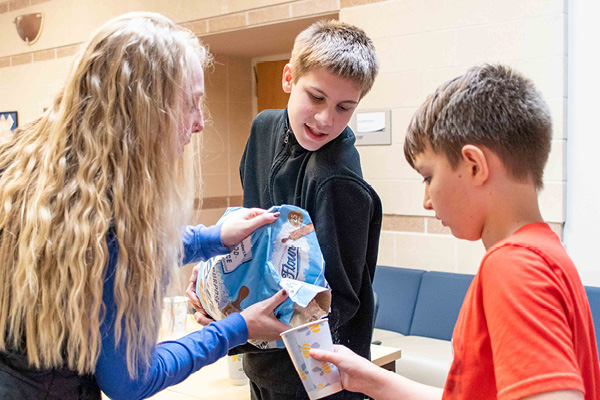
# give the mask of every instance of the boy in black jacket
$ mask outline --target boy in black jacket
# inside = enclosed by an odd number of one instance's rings
[[[345,345],[364,357],[369,357],[373,322],[374,304],[372,282],[376,264],[382,214],[380,199],[374,190],[362,177],[359,155],[354,145],[355,136],[347,125],[360,100],[371,88],[378,70],[378,62],[372,42],[359,28],[336,21],[319,21],[300,33],[295,41],[290,62],[283,70],[282,89],[291,95],[286,110],[266,110],[255,118],[240,166],[240,172],[244,195],[243,207],[269,208],[273,205],[290,204],[304,208],[311,215],[326,264],[325,275],[332,289],[332,301],[329,319],[334,342]],[[285,349],[257,350],[244,354],[244,369],[250,380],[252,399],[272,400],[309,399]],[[328,398],[343,399],[364,399],[364,395],[348,392],[342,392]]]

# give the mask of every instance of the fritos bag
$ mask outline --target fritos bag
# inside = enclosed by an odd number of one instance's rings
[[[215,257],[200,263],[196,292],[206,312],[215,320],[219,320],[234,312],[238,312],[257,302],[267,299],[284,287],[288,292],[290,297],[275,310],[276,317],[284,323],[296,326],[319,319],[328,314],[331,301],[331,294],[324,276],[325,264],[310,217],[306,211],[298,207],[289,205],[273,206],[268,212],[280,212],[280,217],[274,222],[259,228],[237,246],[228,254]],[[249,341],[259,349],[284,348],[283,341],[279,340],[274,342]],[[218,223],[224,222],[230,216],[241,208],[228,208]]]

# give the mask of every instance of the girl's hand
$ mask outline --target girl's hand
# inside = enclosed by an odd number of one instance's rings
[[[231,214],[223,223],[221,229],[221,241],[226,247],[231,248],[239,243],[260,227],[273,222],[279,217],[279,212],[275,213],[266,212],[266,210],[258,208],[252,208],[250,209],[241,209]]]
[[[197,322],[202,325],[205,326],[214,321],[203,308],[199,299],[196,295],[195,291],[196,289],[197,277],[200,264],[197,264],[193,269],[190,278],[190,283],[186,291],[186,294],[190,300],[190,301],[196,312],[194,316]]]

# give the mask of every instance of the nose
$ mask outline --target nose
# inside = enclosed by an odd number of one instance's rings
[[[424,193],[423,207],[427,210],[433,210],[431,199],[428,192],[429,191],[428,187],[426,187]]]
[[[192,134],[202,132],[204,128],[204,122],[203,115],[201,111],[199,111],[199,115],[198,116],[194,121],[194,122],[192,126]]]
[[[333,125],[334,117],[334,113],[327,107],[322,107],[315,115],[315,119],[319,125],[320,126],[324,127],[328,127]]]

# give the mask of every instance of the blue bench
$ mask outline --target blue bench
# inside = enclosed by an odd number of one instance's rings
[[[379,307],[375,324],[374,340],[386,345],[402,349],[402,358],[396,362],[396,371],[414,380],[442,388],[452,360],[451,337],[464,298],[474,275],[420,270],[395,267],[377,266],[373,286],[378,298]],[[586,290],[596,328],[596,340],[600,347],[600,288],[587,286]]]

